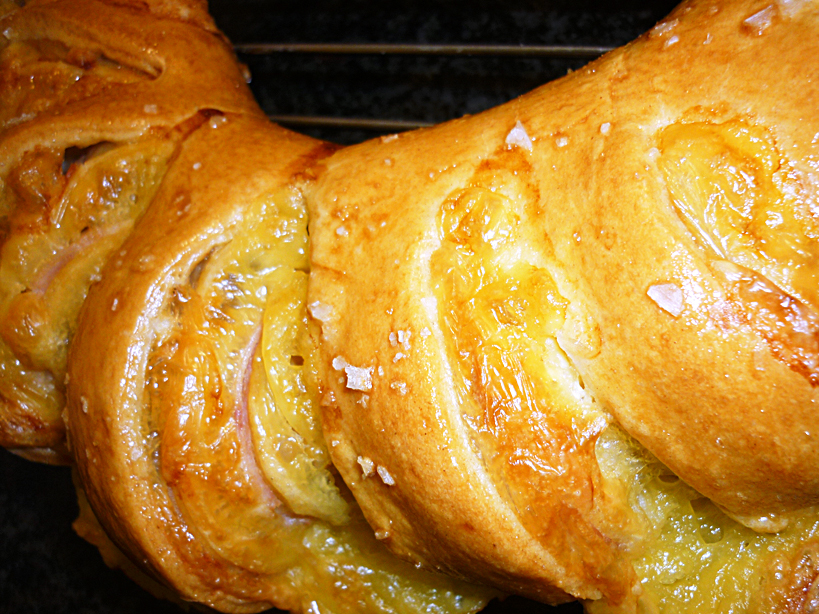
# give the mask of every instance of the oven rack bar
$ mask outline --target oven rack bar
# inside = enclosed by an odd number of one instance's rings
[[[268,115],[269,119],[278,124],[293,127],[329,127],[333,128],[367,130],[381,132],[400,132],[429,126],[433,123],[407,120],[359,118],[320,116],[282,115]]]
[[[504,45],[432,44],[393,44],[371,43],[243,43],[235,45],[235,50],[239,53],[257,55],[284,53],[364,55],[414,55],[540,57],[575,59],[576,58],[593,59],[611,50],[613,47],[597,46],[555,45]]]
[[[486,56],[528,58],[595,59],[614,48],[603,46],[561,45],[416,44],[355,43],[242,43],[234,45],[238,54],[255,55],[295,54],[330,55],[394,55],[459,56]],[[428,122],[405,120],[299,115],[271,115],[269,119],[280,124],[293,127],[322,127],[364,130],[380,132],[397,132],[429,126]]]

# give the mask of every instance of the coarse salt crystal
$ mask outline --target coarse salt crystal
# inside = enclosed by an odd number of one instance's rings
[[[426,338],[430,336],[432,334],[429,328],[428,327],[424,327],[419,333],[422,338]]]
[[[679,42],[679,38],[680,37],[675,34],[668,38],[664,44],[664,48],[667,48]]]
[[[382,466],[378,466],[377,469],[378,474],[386,485],[391,486],[395,485],[395,481],[391,475],[386,468]]]
[[[568,137],[564,136],[561,136],[557,138],[555,142],[557,147],[560,148],[567,146],[568,142]]]
[[[786,17],[793,18],[806,9],[810,8],[812,4],[812,0],[776,0],[777,9]]]
[[[332,366],[335,370],[339,371],[344,369],[349,364],[340,356],[336,356],[332,361]]]
[[[770,5],[752,15],[743,21],[743,26],[748,30],[757,35],[761,35],[772,23],[777,10],[774,5]]]
[[[348,236],[348,230],[342,225],[341,225],[337,227],[336,231],[335,231],[337,235],[342,236]]]
[[[532,141],[525,129],[522,123],[518,120],[507,136],[505,141],[508,146],[517,146],[527,150],[528,151],[532,151],[533,147]]]
[[[344,369],[347,379],[346,386],[348,389],[362,391],[368,391],[372,389],[372,377],[373,369],[372,367],[366,368],[356,367],[348,364]]]
[[[648,296],[661,308],[676,317],[681,314],[683,306],[683,292],[676,284],[670,283],[663,283],[650,286],[647,292]]]
[[[358,456],[357,459],[358,464],[362,467],[362,473],[364,477],[369,477],[373,475],[375,471],[375,464],[370,458],[362,456]]]
[[[316,301],[309,304],[308,308],[313,318],[322,322],[326,322],[330,320],[332,316],[333,310],[332,306],[320,302],[320,301]]]
[[[605,135],[609,133],[611,128],[611,124],[610,122],[606,122],[602,124],[601,123],[600,130],[601,134]]]
[[[651,31],[651,36],[660,36],[670,32],[676,28],[679,24],[679,19],[672,19],[674,20],[664,21],[656,25]]]
[[[398,134],[393,134],[389,135],[381,136],[381,138],[380,139],[382,143],[388,143],[396,140],[400,137],[399,136]]]

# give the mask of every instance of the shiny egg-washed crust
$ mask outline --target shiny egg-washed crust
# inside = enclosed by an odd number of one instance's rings
[[[2,23],[4,35],[9,40],[46,39],[60,42],[69,47],[99,52],[104,57],[147,74],[152,78],[143,82],[105,89],[103,94],[80,100],[69,100],[64,106],[30,119],[21,114],[24,121],[11,121],[2,134],[4,155],[0,163],[1,173],[22,153],[39,145],[83,147],[107,140],[115,142],[138,137],[153,127],[173,127],[204,109],[261,115],[227,41],[216,30],[203,30],[198,24],[213,25],[206,13],[191,16],[193,23],[179,19],[166,1],[156,3],[168,16],[151,14],[142,2],[126,3],[125,7],[93,0],[63,1],[34,2],[6,17]],[[190,3],[192,10],[204,11],[205,3]]]
[[[417,569],[392,555],[379,543],[347,494],[346,516],[329,523],[305,513],[296,513],[263,472],[266,451],[252,429],[254,405],[262,403],[252,392],[254,373],[268,379],[264,359],[255,353],[265,337],[287,334],[258,321],[240,347],[231,347],[224,368],[217,358],[220,335],[252,308],[244,294],[251,278],[286,270],[292,263],[255,258],[243,272],[218,273],[223,300],[198,308],[210,289],[210,265],[219,268],[220,253],[252,237],[238,257],[280,247],[278,242],[294,244],[285,225],[269,226],[260,218],[259,201],[274,220],[273,201],[284,191],[295,199],[309,178],[308,168],[336,147],[286,130],[258,117],[226,114],[205,123],[184,142],[153,203],[86,297],[69,357],[67,407],[68,434],[80,482],[96,518],[117,549],[100,536],[88,511],[76,526],[96,543],[105,557],[141,582],[148,573],[148,589],[167,585],[181,600],[196,602],[224,612],[256,612],[275,607],[294,612],[334,611],[338,613],[447,611],[454,614],[478,611],[497,591]],[[282,326],[305,327],[303,316]],[[282,290],[270,280],[270,296]],[[262,424],[273,436],[277,424]],[[274,411],[285,412],[277,399]],[[123,553],[134,565],[122,564]],[[306,222],[299,228],[306,240]]]
[[[340,151],[327,160],[315,188],[308,196],[312,257],[309,303],[321,356],[324,428],[333,460],[375,529],[390,532],[389,546],[404,557],[547,601],[605,596],[613,603],[627,599],[634,577],[613,574],[607,560],[619,557],[616,527],[602,538],[605,545],[578,554],[589,563],[573,564],[556,527],[544,526],[539,537],[529,532],[503,494],[509,485],[493,481],[464,426],[454,383],[458,366],[449,350],[431,262],[441,243],[439,228],[443,203],[494,174],[514,177],[532,197],[521,206],[518,234],[550,272],[573,314],[557,337],[587,390],[610,417],[691,486],[748,525],[764,529],[772,517],[819,503],[819,454],[815,380],[782,359],[732,295],[712,256],[677,214],[657,160],[660,130],[672,124],[741,122],[767,134],[794,183],[794,193],[814,211],[819,175],[819,123],[814,112],[819,90],[819,2],[707,1],[685,3],[647,35],[570,75],[500,107],[436,127],[372,141]],[[650,298],[649,289],[667,284],[677,289],[676,303]],[[362,458],[388,471],[387,482],[362,469]],[[411,331],[411,343],[397,356],[395,331]],[[600,509],[593,506],[577,518],[599,528]]]
[[[258,117],[262,115],[246,86],[245,79],[225,38],[216,30],[204,1],[188,0],[173,3],[166,0],[106,2],[95,0],[36,0],[3,16],[0,26],[4,39],[0,49],[16,44],[49,45],[77,53],[73,70],[81,71],[99,61],[121,66],[123,70],[143,77],[127,83],[106,82],[104,77],[62,78],[59,70],[47,71],[48,62],[21,63],[11,60],[0,80],[0,177],[4,177],[25,155],[45,148],[57,151],[138,140],[154,131],[170,130],[202,112],[240,113]],[[11,398],[0,400],[0,444],[33,460],[68,463],[63,423],[58,408],[46,410],[31,403]],[[53,377],[58,397],[62,394],[63,373],[49,373],[44,376]],[[33,378],[45,377],[35,369],[28,373]],[[77,294],[85,294],[85,286],[74,289]]]
[[[201,127],[184,143],[173,167],[169,171],[154,202],[122,248],[119,259],[107,263],[102,282],[90,288],[70,354],[67,420],[79,476],[96,516],[114,542],[143,569],[185,597],[228,612],[260,611],[274,605],[299,611],[300,595],[285,582],[271,588],[266,586],[264,574],[256,574],[222,557],[196,536],[196,528],[189,525],[164,482],[148,437],[146,376],[150,354],[158,334],[155,326],[173,288],[185,284],[192,271],[211,251],[247,229],[246,210],[258,195],[273,191],[292,179],[312,157],[328,153],[324,144],[277,127],[258,117],[226,115],[222,123]]]

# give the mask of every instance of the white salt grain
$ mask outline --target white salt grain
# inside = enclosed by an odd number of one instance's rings
[[[527,150],[528,151],[532,151],[533,147],[532,141],[521,122],[517,121],[515,125],[507,136],[505,141],[508,146],[517,146]]]
[[[682,291],[676,284],[670,283],[653,284],[647,291],[648,296],[661,308],[676,317],[681,314],[683,306],[683,295]]]
[[[369,457],[358,456],[357,459],[358,464],[362,467],[362,473],[365,478],[373,475],[375,471],[375,464]]]
[[[743,21],[743,26],[749,29],[756,35],[761,35],[772,23],[777,10],[774,5],[770,5],[765,8],[752,15]]]
[[[373,368],[362,368],[349,365],[344,367],[344,370],[347,377],[346,387],[351,390],[368,391],[372,389],[372,378]]]
[[[377,466],[377,472],[382,480],[386,485],[391,486],[395,485],[395,481],[386,468],[382,466]]]
[[[308,308],[313,318],[322,322],[327,322],[331,319],[333,311],[332,306],[316,301],[309,304]]]

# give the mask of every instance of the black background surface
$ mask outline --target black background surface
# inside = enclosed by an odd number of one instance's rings
[[[643,33],[673,8],[674,2],[637,0],[616,3],[585,0],[541,2],[526,0],[411,2],[405,0],[375,1],[212,0],[211,9],[218,24],[234,42],[360,42],[620,45]],[[584,61],[539,59],[289,55],[272,57],[242,56],[254,76],[251,87],[267,113],[380,118],[438,122],[495,106],[583,65]],[[0,450],[0,614],[94,614],[179,613],[179,607],[153,598],[121,574],[105,567],[95,549],[76,536],[70,527],[77,510],[69,468],[36,465]],[[501,604],[492,604],[487,612],[531,614],[580,613],[578,604],[553,608],[513,598]],[[346,144],[377,136],[375,131],[324,129],[301,129],[313,136]]]

